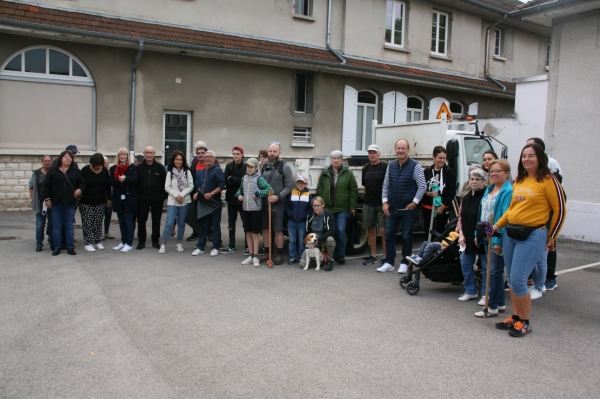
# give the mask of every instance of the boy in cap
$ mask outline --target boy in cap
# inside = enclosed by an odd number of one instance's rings
[[[286,200],[285,209],[288,216],[289,253],[290,258],[288,262],[289,265],[299,262],[304,251],[304,246],[303,242],[306,231],[306,221],[308,216],[312,211],[311,201],[312,197],[307,186],[307,179],[302,175],[298,175],[296,179],[296,189],[292,190]]]
[[[249,158],[246,164],[246,173],[236,194],[236,198],[242,203],[243,210],[242,217],[244,230],[250,254],[241,264],[246,265],[252,264],[256,267],[260,266],[260,261],[258,257],[259,236],[262,226],[262,198],[267,197],[272,188],[262,176],[259,170],[259,161],[255,158]]]

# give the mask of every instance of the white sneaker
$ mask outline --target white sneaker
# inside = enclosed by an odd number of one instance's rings
[[[176,246],[176,250],[179,252],[184,252],[184,248],[183,248],[181,243],[178,243]]]
[[[98,250],[103,250],[105,249],[103,245],[100,243],[98,243],[97,246],[96,246]]]
[[[121,252],[130,252],[132,249],[132,247],[127,244],[125,244],[123,248],[122,247]]]
[[[394,271],[394,266],[386,262],[378,268],[376,269],[378,273],[379,272],[389,272]]]
[[[196,249],[192,252],[192,256],[196,256],[204,254],[204,251],[199,249]]]
[[[240,263],[243,265],[249,265],[253,263],[253,258],[252,256],[248,256],[248,258],[247,258]]]
[[[466,293],[457,299],[460,301],[467,301],[471,299],[476,299],[478,296],[478,294],[466,294]]]
[[[117,246],[112,248],[115,250],[120,250],[125,247],[125,244],[121,243]]]
[[[408,269],[408,265],[406,264],[401,263],[399,266],[398,272],[399,274],[403,274],[407,273]]]
[[[94,245],[85,245],[84,248],[85,251],[90,252],[94,252],[97,250],[92,246]]]
[[[211,250],[210,255],[211,257],[218,256],[220,252],[219,251],[219,250],[215,248]]]
[[[498,309],[494,309],[488,308],[487,316],[489,317],[493,317],[498,315]],[[482,318],[485,317],[485,314],[483,310],[479,311],[474,313],[475,318],[476,317]]]
[[[258,257],[254,257],[253,260],[253,266],[256,267],[260,267],[260,259]]]
[[[477,305],[480,306],[485,306],[485,294],[480,300]]]
[[[531,300],[533,300],[538,299],[542,297],[542,292],[537,290],[538,289],[535,289],[530,292]]]
[[[165,245],[161,245],[159,250],[159,254],[164,254],[166,251]]]

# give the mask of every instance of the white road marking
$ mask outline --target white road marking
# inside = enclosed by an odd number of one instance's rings
[[[595,262],[597,263],[593,263],[576,267],[569,269],[558,271],[554,274],[558,275],[566,273],[583,269],[600,265],[600,262]]]
[[[346,260],[351,259],[365,259],[363,258],[367,255],[361,255],[359,256],[345,257]],[[417,248],[413,248],[412,252],[419,252],[417,251],[421,248],[419,247]],[[376,254],[376,256],[384,256],[384,254]],[[397,251],[396,254],[400,254],[403,252],[401,251]]]

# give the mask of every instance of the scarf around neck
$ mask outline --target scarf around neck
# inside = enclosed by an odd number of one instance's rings
[[[173,167],[171,171],[173,177],[177,178],[177,183],[179,192],[181,192],[185,189],[186,185],[186,181],[185,176],[186,174],[182,167],[182,169],[178,170],[177,168]]]

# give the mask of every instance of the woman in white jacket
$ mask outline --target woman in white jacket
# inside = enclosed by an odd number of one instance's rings
[[[162,243],[158,253],[162,254],[166,252],[166,245],[170,237],[170,233],[176,220],[177,222],[177,242],[176,249],[180,252],[184,251],[181,242],[183,238],[185,227],[185,221],[191,202],[190,194],[194,187],[192,175],[187,163],[183,152],[178,150],[173,152],[170,162],[167,168],[167,174],[165,184],[165,190],[168,194],[167,207],[167,218],[162,237]]]

